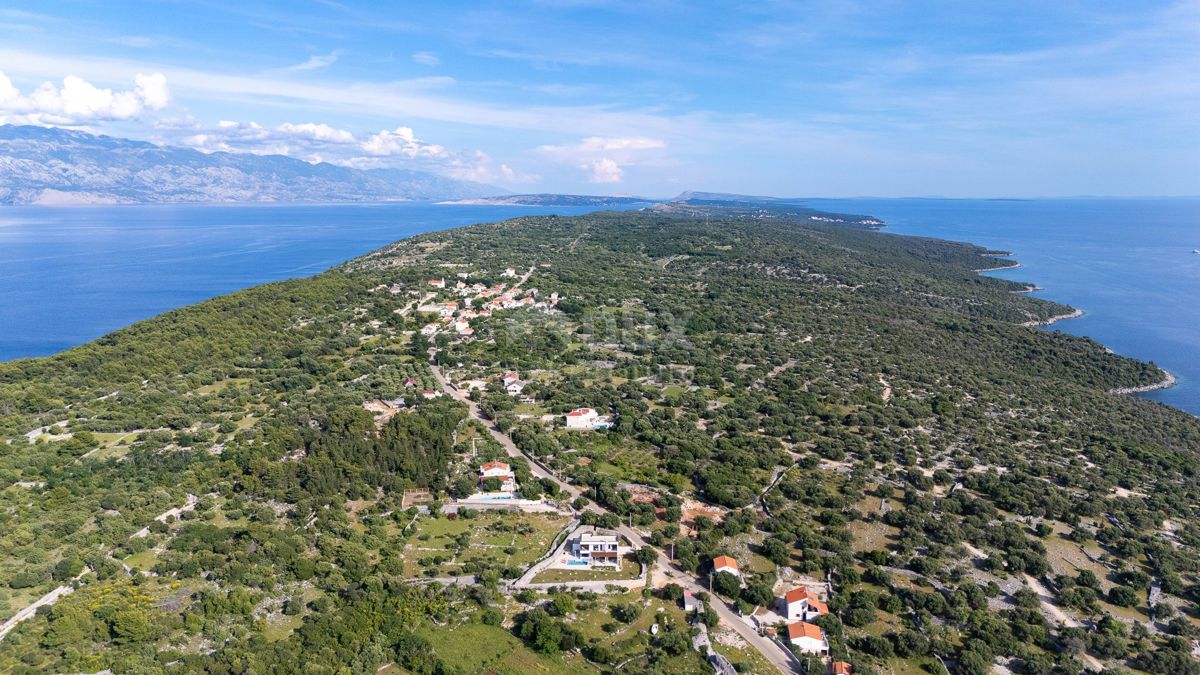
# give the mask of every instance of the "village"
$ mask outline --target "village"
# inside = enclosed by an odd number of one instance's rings
[[[519,451],[504,433],[493,427],[475,437],[456,469],[458,492],[447,503],[436,502],[430,493],[416,490],[403,501],[421,513],[453,519],[489,512],[495,520],[508,513],[562,524],[562,529],[535,539],[547,548],[533,561],[528,551],[507,559],[529,564],[504,587],[507,591],[568,589],[620,593],[680,586],[686,577],[669,568],[668,560],[641,542],[653,532],[629,527],[607,528],[585,523],[589,508],[566,499],[570,494],[564,482],[557,496],[525,497],[517,468],[528,479],[545,485],[560,481],[557,472]],[[830,659],[830,643],[817,621],[827,613],[828,583],[809,578],[805,585],[789,586],[785,579],[775,579],[776,598],[748,613],[730,612],[718,595],[729,595],[730,586],[741,588],[745,579],[734,556],[724,555],[713,558],[702,576],[683,586],[677,605],[704,634],[694,642],[719,673],[733,673],[732,664],[718,652],[710,650],[709,632],[701,619],[707,606],[720,605],[725,623],[718,625],[715,640],[764,652],[770,661],[800,671],[802,656],[817,657],[833,675],[851,675],[851,664]],[[391,293],[406,292],[421,297],[403,311],[438,317],[420,327],[419,334],[430,341],[444,335],[442,345],[475,341],[480,322],[511,311],[528,311],[551,315],[559,311],[560,293],[522,288],[536,268],[532,266],[522,276],[509,266],[499,276],[514,281],[494,284],[470,283],[471,272],[458,272],[452,281],[444,277],[427,280],[419,292],[393,285]],[[455,369],[432,366],[440,387],[424,387],[415,376],[404,379],[408,399],[435,400],[447,395],[468,404],[480,426],[490,425],[477,406],[483,393],[501,393],[530,410],[539,403],[528,391],[528,381],[514,370],[466,369],[460,362]],[[567,433],[603,432],[614,424],[611,416],[584,405],[563,413],[521,416]],[[438,550],[419,534],[412,552],[417,561],[440,563],[418,575],[418,566],[409,567],[416,581],[467,584],[475,583],[466,566],[448,571],[440,558],[421,554]],[[690,500],[689,518],[720,518],[721,511]],[[363,404],[377,414],[382,403],[392,415],[407,408],[404,397],[387,402],[375,401]],[[653,502],[657,491],[646,486],[626,484],[635,501]],[[443,547],[467,540],[465,531],[455,539],[447,536]],[[681,523],[695,535],[695,521]],[[414,518],[417,528],[428,516]],[[453,382],[448,372],[460,372]],[[471,542],[467,548],[489,545]]]

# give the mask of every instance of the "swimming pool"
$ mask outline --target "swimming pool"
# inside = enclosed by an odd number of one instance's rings
[[[471,498],[475,500],[486,500],[490,501],[495,500],[510,500],[514,498],[511,494],[482,494]]]

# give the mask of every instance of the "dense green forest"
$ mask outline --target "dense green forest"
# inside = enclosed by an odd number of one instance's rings
[[[464,402],[417,395],[439,387],[428,354],[451,381],[490,383],[472,397],[521,450],[586,492],[615,522],[631,522],[686,569],[702,574],[712,555],[734,554],[748,570],[745,586],[716,589],[748,614],[767,604],[780,583],[805,577],[831,585],[830,614],[820,619],[836,656],[853,661],[857,672],[987,672],[995,663],[1024,674],[1093,670],[1200,673],[1190,642],[1200,626],[1200,419],[1111,390],[1161,381],[1159,368],[1112,354],[1093,341],[1031,326],[1071,309],[1025,296],[1023,285],[976,274],[1005,262],[975,246],[891,234],[780,211],[698,205],[681,210],[522,218],[404,240],[314,277],[256,287],[168,313],[55,356],[0,364],[0,621],[61,584],[75,589],[0,640],[2,672],[374,672],[381,666],[412,673],[608,671],[656,672],[707,672],[676,620],[632,614],[625,596],[561,591],[506,593],[504,583],[522,570],[476,561],[474,586],[413,584],[414,522],[438,519],[437,505],[471,491],[479,460],[501,453],[469,420]],[[456,299],[452,282],[507,284],[506,268],[531,271],[524,286],[559,299],[545,310],[507,309],[472,320],[473,334],[420,334],[436,318],[418,304]],[[476,665],[454,653],[454,631],[508,650]],[[609,418],[609,428],[582,432],[563,428],[562,414],[586,406]],[[553,499],[558,491],[519,466],[523,497]],[[621,625],[656,620],[664,630],[626,641]],[[422,515],[403,500],[411,490],[432,494],[432,515]],[[495,385],[510,370],[526,383],[520,399]],[[442,278],[450,287],[432,292],[427,280]]]

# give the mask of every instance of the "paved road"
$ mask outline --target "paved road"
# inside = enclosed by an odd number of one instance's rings
[[[775,640],[759,635],[756,630],[745,622],[735,610],[713,595],[710,603],[723,623],[732,628],[774,665],[782,673],[802,672],[800,663],[791,653]],[[434,376],[447,394],[468,406],[472,418],[485,426],[510,457],[525,457],[529,462],[532,473],[540,478],[546,478],[558,485],[562,493],[572,498],[581,496],[582,490],[560,479],[545,468],[534,458],[521,452],[509,435],[499,430],[465,394],[449,384],[441,374],[437,366],[432,365]],[[693,593],[709,591],[695,575],[678,567],[662,552],[656,549],[658,556],[655,572],[664,580],[678,584]],[[636,549],[648,545],[640,533],[625,525],[616,528]],[[590,500],[585,509],[603,515],[607,510]]]

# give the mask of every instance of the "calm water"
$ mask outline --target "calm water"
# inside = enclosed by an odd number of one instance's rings
[[[53,208],[0,207],[0,361],[51,354],[168,310],[260,283],[313,274],[402,238],[419,233],[530,214],[577,214],[595,209],[553,207],[440,206],[426,203],[375,205],[295,206],[142,206]]]
[[[408,235],[528,214],[578,214],[591,209],[392,204],[321,206],[158,206],[0,209],[0,360],[51,354],[160,312],[259,283],[309,275]],[[1023,267],[995,274],[1040,285],[1038,295],[1084,309],[1085,317],[1056,324],[1055,328],[1093,337],[1122,354],[1153,361],[1179,376],[1180,386],[1147,395],[1200,415],[1200,256],[1191,252],[1200,247],[1200,199],[995,201],[989,200],[855,200],[811,200],[817,208],[878,216],[889,223],[888,231],[968,241],[1012,252]]]
[[[1200,247],[1200,199],[1086,199],[1015,201],[979,200],[860,200],[812,200],[813,207],[875,215],[889,223],[886,231],[973,242],[991,248],[1010,251],[1023,267],[992,274],[1035,284],[1041,288],[1035,295],[1083,309],[1085,316],[1055,324],[1052,328],[1090,337],[1122,354],[1154,362],[1177,375],[1179,386],[1145,395],[1200,416],[1200,256],[1192,252]]]

